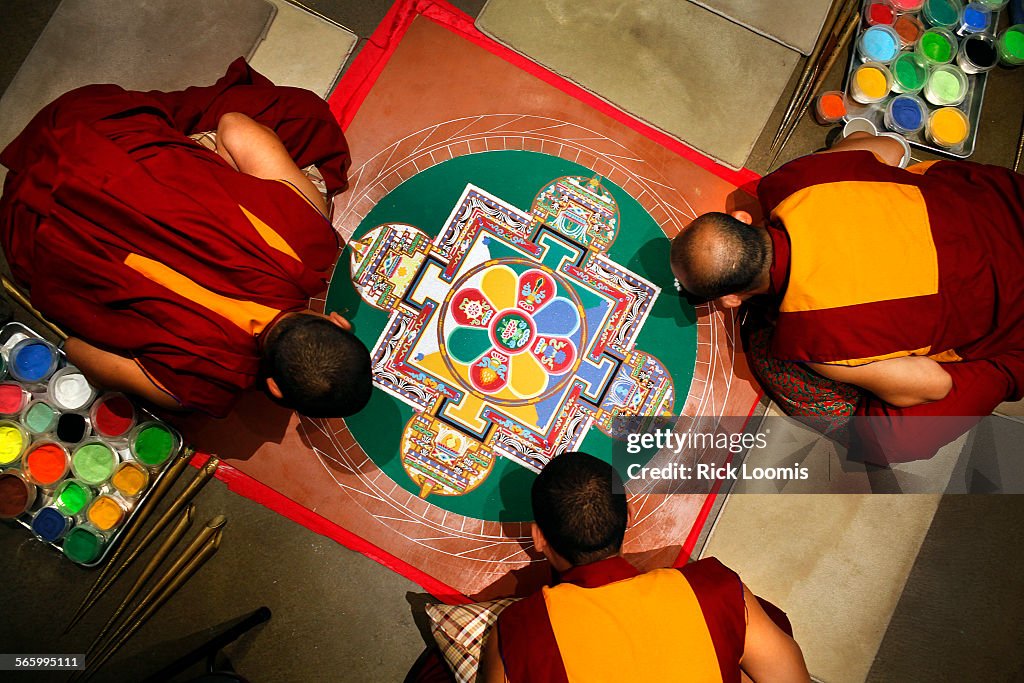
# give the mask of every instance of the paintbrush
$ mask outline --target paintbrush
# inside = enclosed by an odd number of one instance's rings
[[[163,530],[174,518],[198,493],[212,477],[219,464],[219,459],[211,457],[204,466],[200,468],[191,482],[173,502],[134,549],[110,575],[106,580],[96,591],[90,600],[80,608],[80,612],[69,625],[68,629],[72,628],[134,561]]]
[[[94,644],[100,641],[127,608],[149,579],[191,526],[195,510],[195,505],[190,503],[185,509],[165,541],[146,565],[125,597],[95,639]]]
[[[791,131],[797,124],[802,115],[796,113],[806,109],[805,105],[812,101],[815,93],[814,85],[823,74],[827,75],[834,61],[832,56],[842,49],[840,42],[844,31],[852,20],[859,26],[860,20],[858,6],[855,2],[846,6],[840,15],[817,61],[812,65],[811,72],[806,83],[800,92],[789,118],[785,120],[771,146],[770,151],[776,151],[783,137]]]
[[[180,557],[168,572],[112,636],[109,642],[82,674],[82,680],[86,680],[95,674],[139,628],[189,580],[207,560],[217,552],[222,538],[222,527],[226,520],[222,516],[218,516],[200,533],[204,540],[200,545],[198,537],[185,551],[192,551],[190,556],[183,563]],[[219,526],[214,527],[210,526],[219,520]]]
[[[1022,120],[1020,135],[1016,154],[1012,168],[1013,172],[1019,172],[1019,168],[1021,160],[1024,155],[1024,120]]]
[[[5,276],[0,273],[0,280],[5,291],[23,308],[54,333],[60,340],[65,341],[69,336],[59,327],[44,317],[38,310],[33,307],[28,298],[15,283]]]
[[[119,559],[128,549],[132,541],[142,529],[149,516],[153,513],[164,497],[173,486],[184,470],[194,453],[192,447],[185,447],[168,468],[146,500],[129,522],[130,526],[122,532],[121,543],[108,560],[91,588],[79,606],[68,625],[64,630],[65,635],[93,603],[93,598],[105,583],[105,578],[111,574]]]
[[[821,88],[831,69],[842,52],[845,46],[857,29],[860,23],[859,13],[855,13],[849,20],[835,48],[829,56],[824,66],[817,74],[808,95],[781,144],[774,154],[768,168],[773,168],[779,156],[789,141],[817,93]]]
[[[805,65],[780,124],[777,132],[772,140],[771,146],[772,150],[783,135],[791,116],[802,100],[804,89],[809,81],[823,50],[832,37],[840,19],[840,11],[846,9],[850,4],[849,0],[837,0],[833,4],[823,25],[821,33]]]

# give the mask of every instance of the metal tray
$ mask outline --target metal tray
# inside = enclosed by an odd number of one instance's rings
[[[949,149],[936,146],[927,140],[923,129],[918,133],[905,136],[911,146],[934,154],[963,159],[970,156],[974,153],[988,73],[966,74],[968,82],[968,93],[965,101],[956,107],[966,114],[970,122],[970,130],[967,139],[958,147]],[[897,94],[891,93],[880,103],[869,105],[861,105],[848,98],[848,111],[843,121],[856,117],[869,119],[881,131],[887,130],[883,123],[885,105]],[[854,68],[861,63],[855,47],[852,47],[843,90],[848,93],[850,81]],[[862,26],[851,42],[851,46],[855,46],[866,28]],[[929,112],[939,108],[926,101],[921,97]],[[863,0],[861,15],[864,8],[871,0]],[[906,13],[916,16],[920,15],[920,11]]]
[[[79,566],[91,568],[101,565],[112,550],[117,546],[124,531],[129,528],[137,512],[156,488],[165,475],[168,467],[185,446],[179,432],[133,400],[132,401],[139,414],[147,418],[158,422],[169,430],[177,437],[178,449],[168,459],[145,493],[134,501],[128,501],[116,493],[109,482],[95,489],[101,493],[109,493],[125,501],[129,508],[128,516],[124,524],[112,534],[99,557],[94,562],[86,564],[74,563]],[[0,351],[6,359],[9,349],[4,348],[14,335],[19,334],[34,338],[43,339],[42,335],[21,323],[11,322],[0,328]],[[52,503],[52,496],[39,490],[36,501],[26,513],[12,520],[23,526],[31,532],[31,519],[34,512]],[[107,442],[118,453],[120,461],[134,460],[127,445],[120,447]],[[62,360],[59,367],[66,365],[66,357],[62,348],[57,348]],[[48,543],[55,549],[63,555],[62,546],[57,543]],[[75,517],[76,526],[81,523],[84,512]],[[37,399],[38,391],[29,389]]]

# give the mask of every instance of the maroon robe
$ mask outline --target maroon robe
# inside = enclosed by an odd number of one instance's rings
[[[344,136],[326,103],[308,91],[275,86],[239,58],[215,85],[176,92],[130,92],[113,85],[86,86],[66,94],[43,109],[0,156],[9,170],[0,204],[0,239],[15,278],[30,289],[32,305],[71,334],[109,351],[134,358],[148,375],[184,406],[219,416],[226,414],[240,391],[255,385],[260,371],[256,334],[263,325],[246,329],[209,307],[209,300],[236,301],[265,313],[304,310],[310,297],[322,292],[339,247],[333,227],[296,189],[281,181],[265,180],[235,171],[221,157],[190,140],[188,134],[215,129],[222,113],[243,112],[275,131],[299,166],[318,165],[330,195],[346,188],[350,158]],[[130,257],[155,263],[195,285],[205,297],[191,297],[126,265]],[[267,241],[267,227],[276,239]]]

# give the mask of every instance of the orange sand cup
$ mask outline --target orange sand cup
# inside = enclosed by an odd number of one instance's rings
[[[815,117],[819,124],[828,125],[836,123],[843,119],[847,111],[846,101],[844,93],[840,91],[828,91],[818,97],[815,104]]]
[[[97,497],[88,508],[87,515],[87,520],[100,531],[109,532],[120,526],[126,518],[128,511],[125,505],[116,498],[108,494],[104,494]]]
[[[125,498],[134,499],[143,493],[148,487],[150,478],[149,473],[146,469],[131,461],[125,461],[120,464],[112,476],[110,481],[114,488]]]

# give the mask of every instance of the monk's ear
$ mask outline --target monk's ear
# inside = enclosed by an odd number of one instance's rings
[[[738,308],[743,302],[743,298],[735,294],[729,294],[716,299],[716,301],[721,308],[730,309]]]
[[[276,381],[272,378],[266,378],[266,384],[268,392],[275,398],[279,400],[283,399],[283,394],[278,385]]]
[[[328,317],[331,322],[341,328],[347,331],[352,331],[352,326],[350,321],[349,321],[337,312],[331,312]]]
[[[546,553],[548,546],[546,539],[536,523],[531,523],[531,535],[535,548],[541,553],[546,555]]]
[[[745,211],[740,210],[731,212],[731,216],[736,219],[740,221],[749,225],[753,223],[753,219],[751,214]]]

